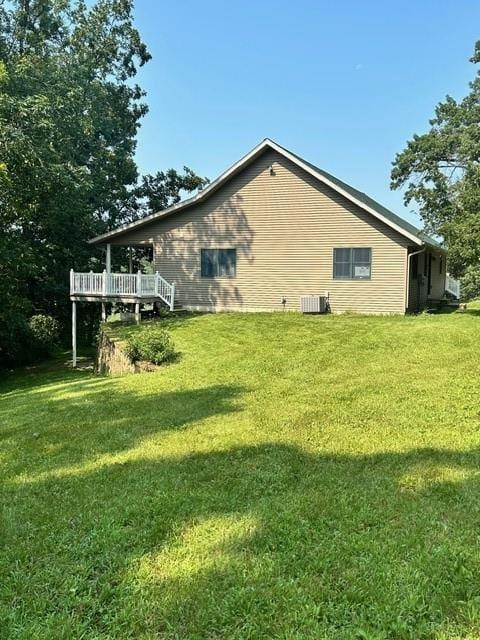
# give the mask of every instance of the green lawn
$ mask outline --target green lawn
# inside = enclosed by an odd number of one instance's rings
[[[211,639],[354,639],[478,639],[480,633],[480,315],[474,312],[412,317],[304,317],[294,314],[224,314],[187,317],[168,323],[181,354],[178,361],[153,373],[108,379],[68,368],[60,361],[9,376],[2,384],[0,400],[0,473],[3,481],[0,541],[0,637],[11,639]]]

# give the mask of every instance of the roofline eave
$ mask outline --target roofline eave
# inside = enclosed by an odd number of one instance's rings
[[[402,236],[407,238],[418,246],[429,243],[390,220],[334,183],[296,156],[267,137],[204,189],[195,195],[164,210],[149,215],[137,221],[123,225],[111,231],[88,240],[88,244],[102,244],[132,230],[154,221],[165,217],[194,205],[205,199],[231,177],[265,149],[270,148],[276,151],[312,176],[338,193],[357,206],[369,213]]]

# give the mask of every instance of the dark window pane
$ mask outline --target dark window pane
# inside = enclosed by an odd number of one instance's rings
[[[234,276],[236,271],[236,249],[222,249],[218,251],[219,276]]]
[[[336,262],[334,265],[334,278],[351,278],[351,264],[348,262]]]
[[[215,268],[215,257],[214,250],[202,249],[201,252],[201,277],[214,277],[216,269]]]
[[[350,248],[335,248],[333,254],[334,265],[333,274],[333,278],[346,279],[351,279],[351,258],[352,252]]]
[[[204,277],[229,276],[234,276],[236,271],[236,249],[201,249],[201,276]]]
[[[353,263],[370,263],[371,259],[371,250],[368,248],[357,248],[353,250]]]
[[[347,248],[337,248],[335,249],[334,250],[334,262],[350,262],[351,258],[351,249]]]

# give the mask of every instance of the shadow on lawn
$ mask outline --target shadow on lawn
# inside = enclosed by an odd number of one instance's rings
[[[19,637],[21,625],[36,625],[45,635],[26,631],[23,637],[71,637],[254,638],[419,638],[462,637],[480,627],[478,532],[480,520],[480,450],[462,451],[428,449],[360,455],[313,453],[280,442],[178,457],[108,460],[94,471],[88,465],[97,456],[130,450],[144,438],[195,424],[198,439],[202,419],[241,411],[244,388],[226,385],[149,394],[146,377],[138,376],[137,392],[124,389],[122,379],[110,380],[63,372],[62,377],[50,377],[48,384],[7,393],[16,410],[34,394],[37,413],[20,426],[8,426],[8,402],[1,414],[6,426],[1,432],[10,447],[1,452],[8,478],[20,481],[4,486],[3,552],[0,567],[5,573],[3,630],[7,637]],[[29,472],[30,482],[22,484],[22,472]]]
[[[468,308],[468,304],[467,307],[467,309],[465,311],[461,312],[460,313],[472,316],[480,317],[480,309],[474,309]]]
[[[77,634],[80,628],[92,635],[114,635],[120,628],[128,637],[209,638],[214,628],[216,637],[439,638],[439,631],[459,622],[471,631],[480,620],[478,600],[480,565],[477,552],[478,534],[480,453],[427,449],[359,456],[306,453],[293,446],[272,443],[173,459],[132,461],[59,479],[43,480],[10,490],[20,514],[28,513],[28,527],[13,521],[8,543],[15,547],[11,561],[16,567],[16,581],[23,572],[21,597],[15,601],[24,616],[44,616]],[[49,534],[39,544],[42,551],[18,568],[31,526]],[[185,421],[206,411],[195,406],[200,397],[178,397]],[[443,481],[442,472],[446,467],[468,476],[458,481]],[[42,508],[48,503],[48,529],[42,529]],[[44,569],[47,558],[55,558],[55,569]],[[52,594],[40,604],[41,592]],[[76,586],[71,595],[68,590],[70,583]]]
[[[240,386],[216,385],[204,388],[148,393],[143,388],[141,375],[135,380],[138,384],[137,391],[127,390],[123,387],[121,378],[114,379],[95,376],[79,378],[74,374],[67,383],[45,385],[27,393],[13,392],[14,401],[10,407],[2,406],[0,425],[0,441],[16,439],[16,446],[4,450],[3,461],[9,477],[14,477],[23,470],[28,470],[29,476],[39,472],[50,472],[90,460],[102,454],[112,454],[131,449],[141,440],[155,434],[184,428],[189,424],[216,415],[221,415],[238,411],[240,407],[234,402],[246,390]],[[9,419],[17,418],[23,400],[25,407],[25,420],[19,425],[9,426]],[[18,446],[29,450],[29,455],[18,456]],[[28,411],[32,409],[32,402],[36,404],[32,419],[28,419]],[[37,413],[40,405],[41,413]]]

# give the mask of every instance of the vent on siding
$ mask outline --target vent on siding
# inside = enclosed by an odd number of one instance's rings
[[[300,309],[302,313],[325,313],[327,310],[327,297],[316,295],[314,296],[301,296],[300,301]]]

